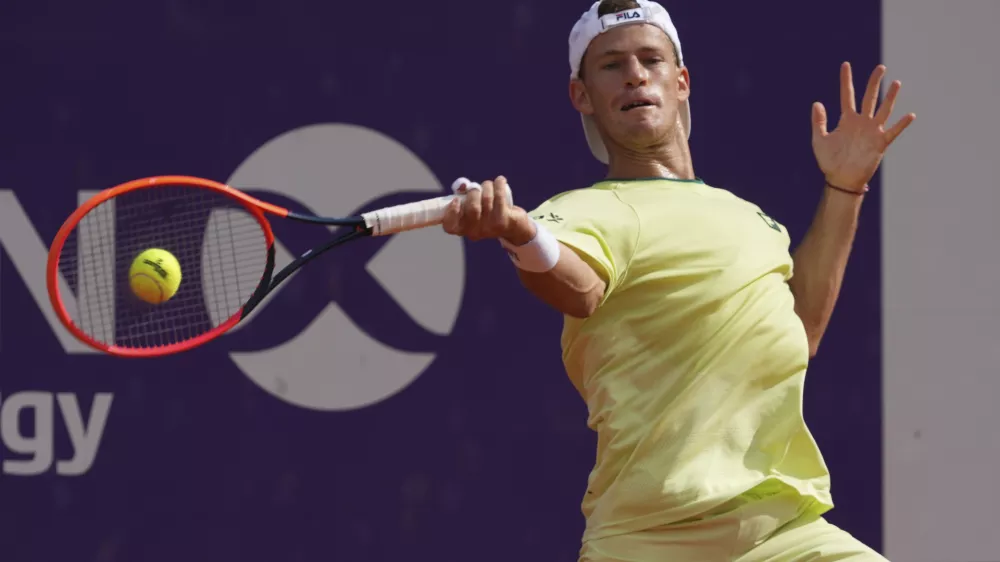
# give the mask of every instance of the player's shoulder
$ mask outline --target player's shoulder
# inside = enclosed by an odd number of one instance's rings
[[[736,213],[744,215],[747,213],[758,216],[774,229],[788,236],[787,230],[784,225],[768,215],[763,206],[758,203],[727,189],[708,186],[705,195],[716,198],[718,202],[730,208]]]
[[[700,197],[722,203],[727,203],[736,206],[752,209],[756,211],[761,211],[760,207],[754,202],[738,194],[729,188],[702,182],[697,191]]]
[[[568,189],[557,193],[546,200],[543,204],[554,204],[567,205],[579,203],[600,202],[612,201],[618,199],[613,189],[609,189],[599,183],[593,185],[579,188]]]
[[[737,202],[747,202],[746,200],[733,191],[727,186],[723,186],[703,181],[699,181],[697,192],[702,196],[723,200]]]
[[[568,189],[551,196],[536,207],[533,213],[551,212],[561,210],[566,212],[576,211],[591,214],[603,214],[621,212],[626,206],[612,189],[603,188],[599,183],[588,187]]]

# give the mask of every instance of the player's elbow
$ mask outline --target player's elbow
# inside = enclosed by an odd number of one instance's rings
[[[801,322],[808,342],[809,358],[812,359],[817,355],[821,340],[825,331],[825,323],[815,320],[816,315],[810,314],[796,301],[795,312]]]
[[[604,291],[603,284],[588,292],[579,295],[567,302],[560,312],[572,317],[582,319],[587,318],[594,314],[602,301]]]
[[[822,328],[809,326],[809,324],[804,322],[805,330],[808,344],[809,356],[810,359],[815,358],[818,352],[822,338],[823,331]]]
[[[565,290],[540,293],[536,292],[536,296],[540,297],[542,301],[562,314],[572,317],[581,319],[588,318],[596,312],[603,298],[604,286],[601,284],[586,291],[569,291]]]
[[[533,274],[520,272],[521,281],[527,289],[548,306],[565,315],[577,318],[586,318],[594,314],[603,300],[606,288],[606,284],[595,275],[585,283],[575,282],[568,282],[557,275],[549,274]]]

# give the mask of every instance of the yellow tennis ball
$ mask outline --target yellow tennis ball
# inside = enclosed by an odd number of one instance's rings
[[[153,304],[160,304],[170,299],[176,294],[181,282],[181,269],[178,261],[169,251],[154,248],[145,250],[137,256],[130,267],[129,276],[130,285],[134,294],[143,301]]]

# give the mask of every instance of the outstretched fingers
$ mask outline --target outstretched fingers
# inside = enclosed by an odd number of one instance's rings
[[[862,114],[868,117],[874,116],[876,107],[878,103],[879,94],[881,82],[885,75],[887,68],[883,65],[878,65],[870,76],[862,102]]]
[[[814,140],[824,137],[828,134],[828,119],[825,107],[821,102],[814,102],[812,109],[812,131]]]
[[[910,113],[903,117],[890,129],[886,132],[885,136],[886,146],[892,144],[899,135],[908,127],[913,123],[916,117],[914,113]]]
[[[856,104],[851,65],[849,62],[844,62],[841,67],[840,77],[841,81],[841,113],[844,114],[856,112]]]
[[[897,97],[901,87],[901,83],[898,81],[894,81],[890,86],[882,103],[878,111],[875,115],[876,122],[880,125],[885,125],[891,115],[894,108]]]

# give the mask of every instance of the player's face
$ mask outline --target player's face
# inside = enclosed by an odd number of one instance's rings
[[[679,105],[689,96],[689,78],[687,70],[677,67],[672,43],[667,35],[657,27],[645,23],[620,27],[599,35],[589,46],[583,62],[584,79],[571,81],[571,95],[575,107],[584,114],[592,115],[612,143],[632,150],[640,150],[664,144],[672,138],[677,126]]]

